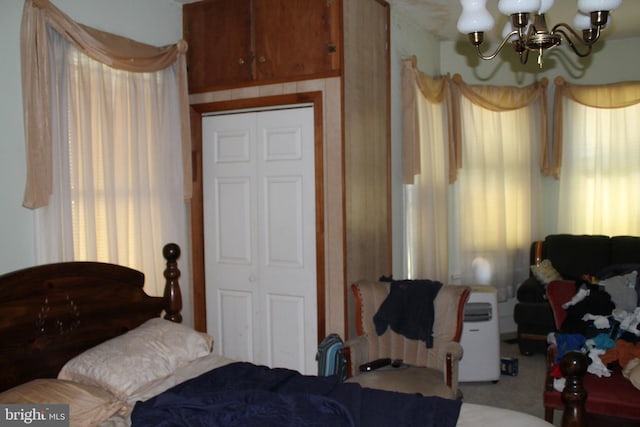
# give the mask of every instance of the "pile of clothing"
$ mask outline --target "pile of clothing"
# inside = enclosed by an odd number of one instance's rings
[[[582,281],[576,282],[577,289],[574,297],[563,305],[567,315],[558,332],[549,335],[548,342],[556,344],[558,351],[558,362],[567,351],[577,350],[587,354],[591,361],[588,367],[588,372],[601,377],[611,376],[611,367],[617,365],[621,368],[624,376],[629,379],[636,388],[640,389],[640,310],[637,300],[611,290],[619,287],[607,287],[606,281],[600,282],[592,277],[584,277]],[[637,271],[621,276],[622,284],[633,290],[638,279]],[[557,363],[551,375],[555,377],[554,388],[560,391],[564,388],[564,380]]]

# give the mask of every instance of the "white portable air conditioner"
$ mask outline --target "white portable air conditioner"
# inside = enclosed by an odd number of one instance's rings
[[[488,381],[498,381],[500,376],[500,351],[498,318],[497,295],[496,289],[491,286],[473,286],[469,299],[465,306],[464,313],[464,321],[461,342],[464,351],[459,367],[459,382]]]

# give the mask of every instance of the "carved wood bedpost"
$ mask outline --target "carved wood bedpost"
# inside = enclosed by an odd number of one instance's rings
[[[164,296],[166,303],[166,313],[164,318],[171,321],[179,323],[182,321],[181,308],[182,310],[182,298],[179,283],[180,271],[177,264],[177,260],[181,255],[180,247],[174,243],[169,243],[164,246],[163,251],[163,256],[167,261],[164,273],[165,281]]]
[[[562,358],[560,362],[560,368],[566,379],[566,383],[561,395],[565,406],[562,418],[562,427],[583,427],[587,425],[585,408],[585,404],[587,397],[587,392],[583,384],[583,378],[587,371],[589,360],[587,356],[581,352],[577,351],[568,351]]]

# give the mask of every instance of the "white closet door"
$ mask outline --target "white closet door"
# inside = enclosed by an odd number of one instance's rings
[[[206,296],[207,300],[207,330],[215,337],[214,352],[225,356],[274,367],[287,367],[308,374],[316,374],[317,326],[315,213],[315,181],[313,107],[203,117],[203,156]]]

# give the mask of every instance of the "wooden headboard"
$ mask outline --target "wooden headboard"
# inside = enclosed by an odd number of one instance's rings
[[[62,367],[67,361],[89,348],[134,328],[151,318],[162,315],[169,320],[180,322],[182,303],[178,279],[181,274],[176,264],[181,252],[177,244],[170,243],[163,248],[163,254],[166,260],[164,296],[160,297],[148,296],[143,289],[145,277],[143,273],[127,267],[112,264],[95,262],[68,262],[40,265],[0,275],[0,391],[36,378],[55,378]]]

